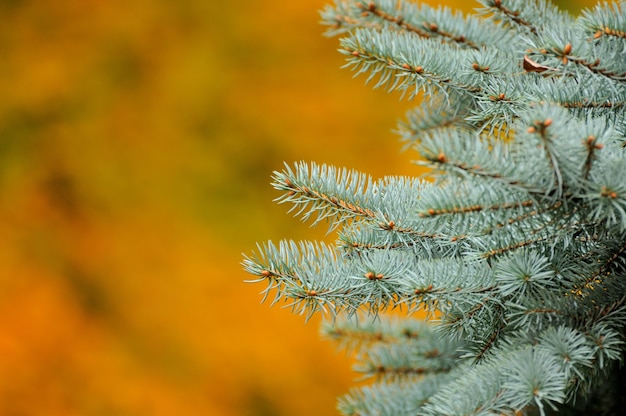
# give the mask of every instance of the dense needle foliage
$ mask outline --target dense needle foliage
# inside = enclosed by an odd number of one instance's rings
[[[267,242],[244,260],[244,268],[268,286],[264,293],[307,317],[322,312],[333,318],[324,333],[357,352],[361,363],[356,369],[374,380],[372,385],[355,390],[340,401],[340,412],[350,415],[426,415],[549,414],[613,414],[620,411],[621,369],[626,318],[626,121],[626,4],[601,4],[575,18],[544,1],[484,0],[476,15],[466,16],[441,8],[394,0],[337,0],[321,12],[329,34],[341,36],[340,51],[347,56],[347,66],[375,85],[424,102],[407,116],[398,129],[406,146],[419,153],[419,163],[433,168],[429,179],[396,177],[374,180],[365,174],[314,163],[298,163],[274,174],[273,186],[284,193],[277,202],[288,203],[300,218],[326,222],[339,234],[335,245],[318,242]],[[391,307],[408,312],[405,319],[390,319],[378,314]],[[419,322],[409,314],[426,309],[430,323]]]

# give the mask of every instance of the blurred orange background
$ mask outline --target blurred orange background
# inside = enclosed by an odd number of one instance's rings
[[[336,52],[337,40],[322,37],[317,13],[326,1],[181,1],[57,0],[53,1],[5,0],[0,2],[0,211],[0,415],[243,415],[250,416],[335,414],[336,397],[347,392],[354,378],[350,371],[350,360],[318,335],[319,318],[308,323],[284,309],[259,304],[262,286],[243,283],[249,277],[241,269],[242,252],[249,253],[260,240],[324,238],[325,229],[312,230],[286,213],[287,207],[274,205],[269,175],[286,161],[313,160],[365,171],[375,176],[418,173],[391,130],[412,104],[384,91],[372,90],[341,67],[344,58]]]

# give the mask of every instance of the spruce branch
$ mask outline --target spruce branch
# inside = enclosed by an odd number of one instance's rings
[[[301,215],[303,220],[307,220],[313,213],[318,213],[313,225],[325,219],[331,220],[331,229],[336,228],[343,220],[359,217],[375,218],[376,214],[366,206],[372,199],[376,198],[377,189],[369,176],[353,171],[338,170],[331,166],[323,165],[298,163],[293,171],[287,164],[284,172],[274,172],[274,179],[273,186],[278,190],[287,192],[277,199],[278,203],[289,202],[293,204],[293,210],[297,208],[296,215]],[[340,189],[336,183],[344,184],[344,188]]]
[[[593,35],[593,39],[597,39],[606,38],[610,40],[620,42],[623,44],[626,39],[626,14],[622,4],[614,3],[604,3],[596,5],[592,10],[587,9],[583,10],[580,20],[581,26],[586,30],[589,35]]]
[[[464,106],[453,106],[445,100],[437,100],[428,105],[420,106],[413,109],[406,114],[406,119],[400,122],[399,121],[397,133],[401,136],[401,140],[406,143],[404,149],[415,148],[417,149],[422,139],[430,134],[439,130],[456,127],[469,130],[474,127],[465,119],[469,114],[468,107],[472,105],[471,101],[467,101]]]
[[[514,10],[515,9],[510,9],[503,5],[501,0],[495,0],[493,1],[489,1],[486,5],[494,9],[501,15],[503,20],[508,21],[528,29],[528,30],[534,34],[537,34],[537,28],[524,18],[520,17],[521,13],[520,9]]]
[[[418,379],[423,376],[429,374],[437,374],[450,371],[450,368],[441,365],[437,362],[433,363],[428,355],[421,355],[415,349],[403,344],[398,344],[388,348],[374,348],[367,351],[367,353],[360,357],[361,363],[355,367],[355,371],[363,374],[363,380],[370,378],[375,378],[380,381],[389,382],[404,379]]]
[[[400,0],[338,0],[321,13],[330,34],[342,36],[340,52],[347,56],[347,66],[383,87],[423,99],[421,106],[409,113],[398,129],[406,148],[419,155],[416,163],[430,167],[430,180],[391,176],[375,180],[365,174],[324,165],[299,163],[273,175],[273,186],[283,194],[275,201],[292,205],[290,211],[314,224],[327,221],[339,238],[334,244],[284,241],[262,245],[242,262],[245,270],[267,285],[261,294],[309,318],[318,312],[333,318],[324,334],[358,355],[357,371],[374,381],[340,399],[339,411],[352,415],[451,415],[543,415],[567,408],[577,415],[594,408],[596,398],[611,390],[610,400],[600,406],[607,415],[620,409],[616,389],[606,389],[625,353],[626,293],[626,63],[621,57],[626,49],[626,15],[623,4],[601,4],[574,19],[545,0],[483,0],[480,15],[466,15]],[[425,312],[432,326],[410,317],[394,322],[383,317],[388,308],[408,313]]]
[[[525,34],[537,35],[542,32],[545,27],[551,27],[554,25],[571,24],[571,20],[567,14],[562,12],[548,1],[544,0],[524,1],[526,0],[479,0],[485,7],[480,10],[481,14],[486,15],[490,21],[501,21],[513,30]]]
[[[528,56],[550,71],[555,75],[565,75],[575,77],[579,74],[587,73],[614,81],[624,82],[626,69],[623,63],[615,60],[615,46],[600,40],[592,43],[579,28],[564,27],[559,30],[553,30],[542,33],[529,44]]]
[[[346,319],[339,320],[332,324],[325,323],[322,328],[322,334],[335,342],[342,348],[352,350],[361,347],[368,347],[377,343],[382,343],[391,344],[399,342],[412,342],[424,339],[433,339],[435,334],[427,324],[421,321],[409,319],[393,319],[390,317],[381,317],[376,321],[372,321],[366,318],[356,316],[355,319],[350,320]]]
[[[433,96],[440,92],[445,93],[459,93],[480,91],[480,87],[463,83],[452,69],[467,65],[467,58],[462,57],[462,50],[455,53],[441,54],[438,49],[447,47],[453,50],[450,46],[442,45],[436,41],[428,39],[417,42],[410,36],[404,33],[381,32],[365,29],[357,29],[351,36],[341,39],[342,52],[350,57],[346,66],[352,68],[356,75],[363,73],[369,73],[366,83],[378,76],[374,89],[383,86],[389,90],[398,90],[409,94],[409,98],[413,98],[421,91]]]
[[[429,398],[452,377],[448,374],[427,377],[417,383],[376,383],[371,386],[366,386],[360,389],[353,389],[350,394],[340,399],[338,407],[342,414],[355,416],[359,415],[374,414],[384,416],[421,413]]]
[[[333,36],[349,32],[357,28],[370,28],[378,30],[384,29],[399,32],[405,32],[426,39],[436,39],[463,48],[478,50],[486,46],[498,47],[504,50],[511,39],[507,32],[494,23],[489,29],[491,34],[496,33],[500,36],[486,36],[486,30],[481,30],[480,25],[485,23],[472,16],[464,16],[460,13],[451,11],[448,7],[433,8],[425,4],[420,5],[406,1],[382,0],[363,0],[355,1],[335,0],[334,6],[326,6],[321,13],[323,24],[329,27],[327,34]]]

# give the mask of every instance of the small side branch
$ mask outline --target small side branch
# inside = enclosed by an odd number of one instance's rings
[[[592,109],[596,108],[609,109],[613,108],[626,107],[626,102],[624,101],[613,102],[609,101],[604,102],[582,101],[576,102],[563,102],[558,104],[565,108],[572,109],[583,108]]]
[[[366,5],[360,2],[358,5],[363,11],[364,16],[370,13],[389,23],[394,24],[407,31],[424,38],[431,38],[436,35],[456,43],[462,44],[478,51],[479,47],[473,42],[467,39],[462,35],[456,36],[449,32],[442,30],[436,23],[430,22],[423,22],[423,29],[406,22],[402,15],[396,15],[388,13],[382,10],[373,2],[370,2]]]
[[[573,56],[569,56],[568,59],[577,64],[582,66],[586,68],[591,72],[595,74],[603,76],[613,80],[622,82],[626,81],[626,73],[617,73],[613,71],[610,71],[600,66],[601,60],[598,58],[591,62],[588,61],[583,58]]]
[[[365,205],[377,198],[378,186],[372,182],[370,177],[355,171],[348,171],[344,169],[336,169],[332,166],[301,163],[297,163],[295,171],[287,166],[283,172],[274,172],[272,185],[276,189],[285,193],[274,201],[281,203],[289,203],[293,204],[290,211],[296,211],[295,215],[305,220],[314,215],[318,216],[314,221],[314,225],[323,220],[329,220],[331,230],[336,228],[343,222],[357,218],[372,219],[376,218],[380,221],[389,222]]]
[[[607,277],[611,275],[611,268],[626,252],[626,244],[622,246],[603,262],[600,268],[594,273],[593,273],[586,278],[577,287],[573,289],[573,293],[584,298],[587,290],[596,290],[595,285],[602,285]]]
[[[602,143],[597,143],[596,137],[590,134],[583,142],[587,151],[587,155],[583,167],[583,177],[586,181],[589,176],[593,162],[596,157],[596,151],[602,149],[603,147]]]
[[[347,211],[357,216],[375,218],[376,214],[372,210],[359,206],[347,201],[334,196],[330,196],[326,194],[303,185],[296,185],[287,178],[284,183],[285,187],[289,189],[287,196],[292,197],[298,194],[314,200],[322,201],[330,206],[342,211]]]
[[[527,201],[512,202],[490,205],[492,206],[483,206],[479,204],[461,207],[457,206],[450,208],[430,209],[420,212],[419,216],[423,218],[451,214],[465,214],[475,212],[490,210],[494,210],[512,209],[522,207],[529,207],[534,204],[534,200],[525,200]]]
[[[529,22],[520,17],[520,10],[511,10],[507,8],[503,5],[501,0],[494,0],[492,6],[502,15],[508,20],[513,22],[518,25],[526,28],[536,35],[538,33],[536,28]]]
[[[539,237],[541,238],[532,239],[518,242],[504,247],[496,248],[482,254],[481,257],[487,259],[504,254],[505,253],[518,249],[536,244],[547,240],[547,237]]]
[[[569,62],[584,67],[590,72],[597,75],[603,76],[612,80],[623,82],[626,80],[626,73],[619,73],[612,71],[601,65],[602,62],[600,58],[595,58],[592,62],[587,58],[577,56],[571,43],[566,43],[564,46],[540,49],[539,51],[543,56],[548,57],[557,58],[563,65],[567,65]],[[565,71],[558,69],[540,65],[533,61],[529,58],[525,56],[524,68],[527,69],[532,61],[535,72],[543,72],[544,68],[552,73],[561,73]]]
[[[597,31],[594,35],[594,39],[598,39],[604,36],[614,37],[622,39],[626,39],[626,32],[607,26],[599,26],[598,28],[597,26]]]

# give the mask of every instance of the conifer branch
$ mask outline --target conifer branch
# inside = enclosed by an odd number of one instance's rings
[[[503,21],[513,30],[523,36],[528,35],[535,36],[540,35],[545,27],[550,27],[550,25],[571,25],[572,22],[567,14],[562,12],[548,1],[544,0],[536,0],[531,2],[523,0],[479,0],[485,7],[481,10],[481,14],[487,15],[489,20]]]
[[[614,102],[598,102],[580,101],[578,102],[563,102],[559,103],[565,108],[585,108],[589,109],[596,108],[612,109],[613,108],[626,107],[626,101]]]
[[[624,270],[624,266],[626,266],[626,244],[617,248],[608,258],[601,261],[599,267],[592,273],[584,278],[577,287],[574,288],[574,292],[583,297],[588,294],[589,291],[601,290],[602,286],[606,283],[605,280],[612,277],[617,272],[619,276],[619,270],[614,270],[617,268],[622,268],[622,273]]]
[[[464,108],[455,108],[451,106],[445,101],[441,100],[430,105],[417,107],[406,114],[406,120],[399,123],[398,130],[402,141],[406,142],[405,149],[411,147],[420,145],[423,138],[429,136],[435,131],[456,128],[471,130],[473,126],[467,122],[466,117],[470,114],[468,109],[473,104],[468,100]]]
[[[305,163],[296,164],[295,172],[287,166],[284,172],[274,172],[274,187],[279,190],[287,192],[276,201],[281,202],[290,202],[294,204],[294,208],[299,207],[296,215],[302,215],[306,221],[313,212],[318,211],[318,216],[315,223],[333,217],[337,217],[336,222],[333,226],[337,226],[343,218],[367,217],[372,218],[377,216],[372,210],[362,206],[362,202],[366,202],[367,198],[372,198],[375,192],[371,178],[357,172],[339,171],[329,166],[312,164],[310,168]],[[337,181],[346,185],[346,189],[339,189],[333,185]],[[357,201],[354,196],[362,197]]]
[[[607,3],[597,5],[591,10],[583,10],[580,20],[581,26],[586,29],[588,33],[593,34],[593,39],[598,40],[608,38],[613,38],[619,41],[626,39],[626,15],[624,12],[623,5],[616,3],[609,4]]]
[[[506,6],[502,4],[502,0],[494,0],[486,2],[487,6],[492,8],[505,20],[528,29],[532,33],[536,35],[538,33],[537,28],[528,21],[519,16],[522,14],[520,10],[516,10],[507,8]]]
[[[424,339],[431,339],[434,335],[431,329],[424,323],[416,320],[398,319],[394,320],[388,317],[380,317],[378,322],[374,322],[366,318],[361,317],[361,319],[347,320],[340,320],[331,325],[327,324],[322,329],[323,334],[328,338],[336,342],[339,346],[350,349],[363,346],[368,347],[377,343],[384,343],[391,344],[399,342],[415,342]]]
[[[571,63],[581,67],[593,74],[605,77],[611,80],[622,82],[626,81],[626,72],[618,72],[605,67],[603,67],[601,59],[597,57],[593,58],[587,58],[583,56],[578,56],[575,54],[571,43],[567,43],[561,47],[549,48],[542,48],[538,51],[544,59],[548,59],[548,62],[561,62],[563,66]],[[563,71],[555,68],[552,72],[558,73]],[[549,66],[545,66],[545,68],[549,68]]]
[[[436,39],[463,48],[478,50],[486,46],[494,46],[505,50],[508,38],[507,33],[494,23],[490,28],[491,33],[498,33],[499,36],[485,36],[485,32],[480,29],[480,25],[485,23],[471,16],[464,16],[460,13],[452,13],[449,8],[441,8],[435,9],[425,4],[418,5],[405,0],[398,1],[388,0],[362,0],[346,1],[336,0],[334,7],[327,6],[322,12],[322,24],[329,26],[328,35],[335,35],[345,33],[358,28],[368,28],[378,30],[389,30],[408,33],[424,39]]]
[[[419,155],[417,163],[431,167],[431,181],[405,177],[386,177],[376,181],[362,173],[321,165],[299,163],[274,174],[274,187],[283,193],[276,201],[292,204],[291,210],[304,220],[328,221],[330,229],[339,231],[336,244],[268,242],[242,261],[245,270],[266,286],[261,295],[302,315],[326,314],[334,318],[325,335],[356,353],[361,366],[355,368],[375,383],[355,390],[339,401],[343,414],[424,415],[546,414],[579,401],[582,414],[598,413],[579,398],[605,393],[606,376],[620,371],[616,365],[626,354],[626,127],[626,61],[618,58],[626,48],[626,13],[622,4],[602,4],[575,19],[544,0],[483,0],[482,15],[465,15],[399,0],[337,0],[321,14],[330,34],[342,35],[340,52],[347,56],[347,66],[383,87],[425,100],[398,128],[405,145]],[[433,328],[410,317],[394,323],[379,315],[390,308],[426,314]],[[617,394],[612,393],[601,411],[614,413]]]
[[[584,163],[582,176],[584,180],[587,180],[592,167],[592,164],[597,157],[597,151],[602,149],[605,146],[601,143],[598,143],[597,138],[593,135],[589,135],[585,141],[583,142],[586,147],[587,151],[587,155]]]
[[[622,82],[626,81],[626,72],[622,73],[619,73],[603,67],[601,65],[601,61],[598,57],[592,62],[580,57],[572,56],[571,55],[562,59],[567,59],[572,62],[576,64],[586,68],[592,73],[606,77],[610,79]]]
[[[339,50],[350,57],[346,66],[352,68],[357,75],[366,72],[370,73],[366,83],[378,75],[378,80],[374,88],[384,86],[389,90],[409,91],[409,97],[413,98],[422,90],[428,95],[434,96],[438,93],[464,95],[468,93],[478,93],[482,89],[478,86],[467,83],[458,77],[458,68],[467,67],[470,72],[476,72],[467,58],[463,57],[462,51],[441,55],[437,49],[444,48],[453,48],[429,39],[416,42],[413,38],[404,33],[394,34],[363,29],[359,29],[350,36],[339,40],[343,48]]]

